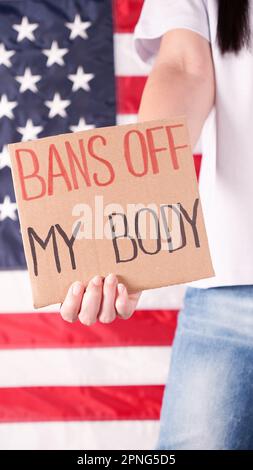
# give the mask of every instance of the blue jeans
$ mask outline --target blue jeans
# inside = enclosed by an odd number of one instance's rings
[[[177,329],[172,350],[171,363],[162,401],[159,437],[154,450],[216,450],[253,449],[253,285],[244,285],[203,289],[189,287],[186,292],[184,305],[179,314]]]

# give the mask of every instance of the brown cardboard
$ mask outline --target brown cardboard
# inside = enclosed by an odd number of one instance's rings
[[[187,125],[184,117],[177,118],[101,128],[49,137],[27,142],[21,142],[9,145],[14,184],[20,219],[25,252],[32,287],[34,307],[40,307],[55,303],[62,302],[71,283],[77,280],[87,283],[96,273],[105,276],[113,271],[130,292],[185,282],[214,276],[203,218]],[[94,238],[101,236],[101,229],[106,224],[108,235],[115,228],[114,236],[123,235],[125,221],[129,222],[132,238]],[[153,234],[161,234],[163,240],[145,237],[142,225],[147,214],[147,228],[152,219]],[[82,238],[89,235],[91,216],[93,220],[91,238]],[[121,209],[110,207],[111,203],[121,204]],[[115,216],[111,213],[119,211],[122,215]],[[142,204],[139,209],[129,205]],[[134,208],[129,217],[129,206]],[[102,203],[105,210],[101,212]],[[90,212],[82,212],[88,208]]]

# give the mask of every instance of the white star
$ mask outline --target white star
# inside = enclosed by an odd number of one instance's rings
[[[94,128],[95,126],[91,124],[87,124],[84,118],[82,116],[79,120],[78,124],[69,127],[72,132],[77,132]]]
[[[42,77],[38,75],[32,75],[31,70],[31,69],[27,67],[25,70],[23,75],[21,76],[16,76],[16,80],[21,84],[20,89],[19,91],[22,93],[26,91],[27,90],[29,90],[33,92],[37,92],[38,90],[36,84]]]
[[[11,202],[10,198],[9,196],[5,196],[3,203],[0,203],[0,221],[2,221],[8,217],[12,219],[13,220],[17,220],[17,218],[16,211],[17,207],[16,203]]]
[[[33,33],[34,30],[38,28],[38,23],[29,23],[28,17],[24,16],[26,17],[22,17],[22,20],[20,24],[16,24],[12,27],[18,32],[17,41],[20,42],[25,38],[31,41],[35,41],[35,37]]]
[[[48,57],[46,66],[49,67],[55,63],[59,65],[65,65],[65,63],[63,59],[63,56],[68,52],[68,48],[59,48],[57,41],[53,41],[50,49],[44,49],[42,52]]]
[[[5,145],[0,153],[0,170],[7,166],[10,167],[10,158],[9,153],[7,147],[7,145]]]
[[[45,105],[50,109],[49,113],[49,117],[52,118],[56,116],[56,115],[60,115],[62,117],[66,117],[67,114],[65,108],[69,106],[71,102],[70,100],[63,100],[60,95],[59,93],[55,93],[52,101],[45,101]]]
[[[72,22],[65,23],[65,26],[69,29],[71,30],[70,37],[70,39],[74,39],[79,36],[84,39],[88,38],[88,36],[85,30],[91,26],[91,22],[88,21],[84,22],[81,21],[81,18],[79,14],[78,13],[75,17],[74,21],[71,23]]]
[[[90,91],[90,87],[88,82],[94,78],[94,74],[89,73],[85,73],[83,67],[79,66],[76,72],[76,74],[72,74],[68,75],[69,81],[70,79],[73,83],[72,90],[74,92],[80,89],[82,89],[86,91]]]
[[[9,119],[13,119],[14,117],[12,110],[17,106],[17,102],[15,101],[8,101],[6,94],[5,94],[1,96],[0,101],[0,118],[2,118],[4,116],[8,117]]]
[[[4,44],[2,42],[0,45],[0,65],[4,65],[7,67],[11,67],[12,65],[10,61],[10,59],[15,53],[15,51],[6,49]]]
[[[43,127],[41,126],[35,126],[32,121],[31,119],[28,119],[25,126],[23,127],[18,127],[17,130],[21,135],[22,133],[22,141],[24,141],[36,139],[38,134],[43,131]]]

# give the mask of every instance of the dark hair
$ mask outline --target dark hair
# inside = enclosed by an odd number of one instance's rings
[[[229,52],[239,52],[244,46],[248,47],[250,43],[250,29],[249,8],[250,10],[249,0],[218,0],[218,14],[217,37],[219,47],[222,53]]]

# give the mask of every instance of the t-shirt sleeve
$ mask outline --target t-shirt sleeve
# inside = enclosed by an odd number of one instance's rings
[[[194,32],[198,33],[210,42],[210,35],[209,24],[206,1],[204,0],[145,0],[142,9],[139,19],[135,27],[133,39],[136,52],[143,61],[149,64],[153,63],[155,56],[158,52],[161,38],[167,31],[180,28],[192,30]]]

